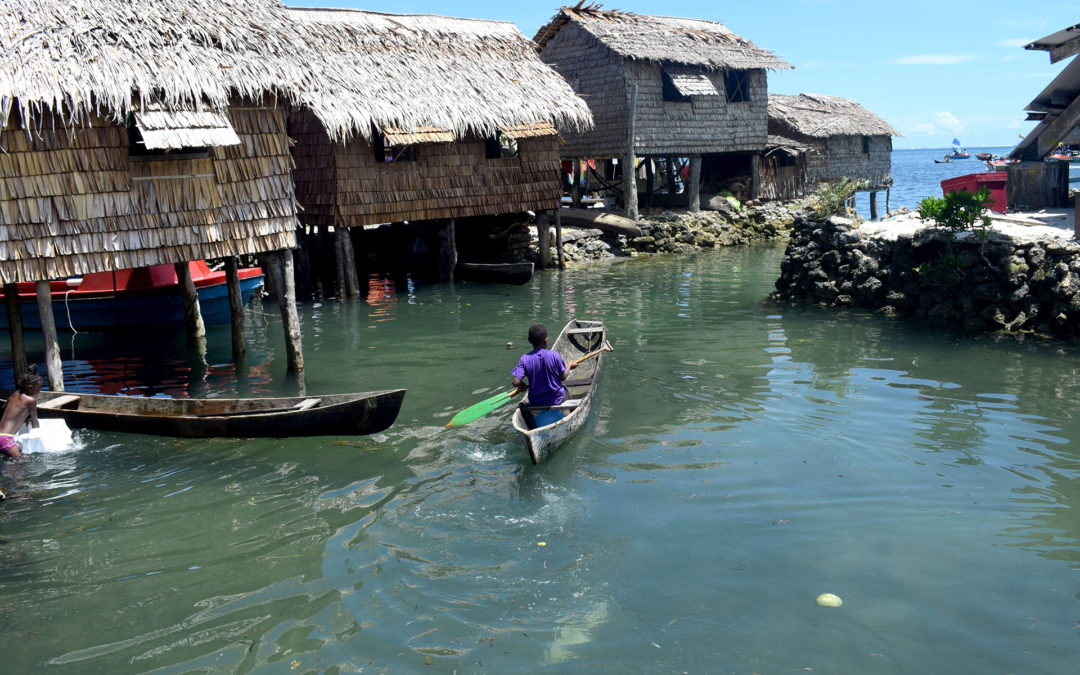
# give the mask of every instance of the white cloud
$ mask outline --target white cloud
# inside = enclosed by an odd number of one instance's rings
[[[964,131],[964,124],[949,111],[934,112],[937,123],[946,131],[952,134],[956,134],[960,132]]]
[[[1008,48],[1022,48],[1033,41],[1029,38],[1009,38],[996,41],[995,45]]]
[[[891,60],[890,62],[897,65],[951,65],[974,61],[976,56],[972,54],[922,54],[900,57]]]

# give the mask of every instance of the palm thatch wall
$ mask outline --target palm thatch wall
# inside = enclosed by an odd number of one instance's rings
[[[813,94],[786,95],[774,94],[769,97],[769,133],[809,147],[806,157],[808,188],[820,182],[848,178],[858,178],[867,180],[869,190],[880,190],[892,185],[891,168],[892,137],[901,135],[881,118],[851,99]]]
[[[0,282],[39,280],[122,268],[295,247],[296,210],[284,110],[276,105],[274,93],[298,102],[305,73],[297,64],[311,50],[298,39],[286,12],[277,0],[187,0],[183,8],[162,0],[103,2],[96,0],[7,0],[0,26],[0,50],[6,63],[0,70]]]
[[[559,128],[567,140],[560,153],[565,157],[622,157],[626,151],[631,87],[637,85],[634,154],[662,156],[762,151],[767,137],[767,70],[790,68],[782,59],[713,21],[642,15],[604,10],[581,3],[574,7],[564,7],[534,38],[543,60],[557,70],[588,104],[596,123],[591,131]]]
[[[301,218],[309,224],[351,226],[401,221],[473,216],[556,208],[561,197],[556,123],[572,130],[591,126],[589,110],[560,76],[538,59],[532,44],[512,24],[424,15],[391,15],[362,11],[289,8],[308,40],[322,52],[321,69],[365,73],[363,82],[322,92],[343,102],[351,115],[347,120],[325,112],[326,98],[316,99],[288,119],[295,146],[297,196],[304,208]],[[487,139],[499,137],[517,142],[516,157],[487,158]],[[378,161],[373,147],[383,143],[405,151],[410,161]]]
[[[785,200],[798,198],[807,195],[807,156],[810,151],[809,147],[787,138],[770,135],[759,166],[759,180],[760,184],[758,196],[764,200]]]

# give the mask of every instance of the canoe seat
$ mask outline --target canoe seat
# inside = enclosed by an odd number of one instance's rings
[[[296,405],[294,409],[298,411],[302,411],[307,410],[316,406],[321,403],[321,398],[308,398]]]
[[[533,411],[541,411],[551,409],[572,409],[578,407],[581,402],[581,399],[569,399],[571,400],[566,400],[560,404],[551,406],[526,406]]]
[[[591,385],[593,381],[592,376],[587,378],[573,379],[567,379],[562,383],[564,387],[570,387],[587,386]]]
[[[583,334],[593,334],[602,332],[605,329],[602,327],[598,327],[594,328],[584,328],[570,329],[566,331],[566,335]]]
[[[67,394],[36,404],[38,408],[51,409],[58,409],[71,403],[79,401],[80,399],[79,395]]]

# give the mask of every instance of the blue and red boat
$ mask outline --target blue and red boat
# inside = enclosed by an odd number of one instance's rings
[[[58,330],[103,331],[136,326],[184,322],[183,302],[174,266],[169,264],[90,274],[75,278],[50,282],[54,318]],[[210,271],[204,260],[190,262],[189,267],[199,298],[202,316],[206,323],[228,323],[231,317],[225,271]],[[34,282],[18,283],[18,291],[24,328],[41,328]],[[238,271],[242,298],[245,305],[264,281],[261,268],[245,268]],[[0,311],[0,328],[8,328],[6,312]]]

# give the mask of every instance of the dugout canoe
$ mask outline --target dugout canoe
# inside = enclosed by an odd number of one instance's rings
[[[519,285],[527,283],[531,280],[534,272],[534,262],[528,262],[505,263],[483,263],[461,262],[456,265],[455,274],[459,279],[476,281],[504,283]]]
[[[63,418],[70,427],[181,437],[283,437],[333,435],[363,435],[379,432],[391,426],[397,417],[406,389],[369,392],[276,398],[210,399],[185,399],[125,396],[41,391],[38,396],[38,416],[44,418]]]
[[[539,464],[583,426],[590,413],[602,366],[603,352],[582,363],[570,373],[570,377],[563,383],[567,393],[565,401],[557,406],[531,406],[527,396],[513,413],[512,425],[521,437],[534,464]],[[602,322],[595,321],[571,320],[562,330],[551,348],[560,354],[566,363],[601,349],[606,344],[606,328]],[[536,427],[535,414],[548,410],[560,410],[565,416],[550,425]]]

